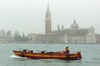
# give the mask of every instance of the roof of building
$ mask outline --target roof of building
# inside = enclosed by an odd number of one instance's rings
[[[57,34],[60,35],[65,35],[65,33],[69,36],[84,36],[88,33],[88,29],[64,29],[66,30],[61,30],[57,31]]]
[[[79,25],[77,24],[75,20],[74,21],[71,25],[71,28],[78,29],[79,29]]]

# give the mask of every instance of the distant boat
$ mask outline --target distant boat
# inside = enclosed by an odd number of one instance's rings
[[[12,50],[14,51],[12,52],[16,53],[14,54],[21,57],[25,57],[35,59],[56,59],[69,60],[75,60],[82,59],[81,52],[79,51],[75,53],[71,53],[61,52],[49,52],[41,51],[41,53],[35,53],[32,51],[30,51],[25,49],[21,51]]]

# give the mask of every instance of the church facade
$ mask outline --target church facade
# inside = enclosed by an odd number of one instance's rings
[[[45,34],[33,34],[29,35],[30,40],[31,38],[32,43],[72,43],[70,44],[75,43],[95,43],[93,44],[98,43],[99,43],[99,37],[97,36],[100,36],[100,35],[95,33],[95,30],[93,26],[92,26],[89,28],[80,28],[76,21],[77,20],[74,20],[69,29],[65,29],[63,25],[61,30],[60,28],[59,30],[59,24],[57,30],[55,31],[51,30],[52,26],[51,28],[52,23],[51,20],[51,15],[49,7],[49,5],[48,3],[47,10],[45,16]]]

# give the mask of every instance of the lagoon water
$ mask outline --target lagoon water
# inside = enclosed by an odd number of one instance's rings
[[[0,44],[0,66],[95,66],[93,65],[97,66],[100,66],[100,44]],[[61,51],[65,50],[65,47],[68,46],[70,50],[70,52],[82,51],[81,52],[82,56],[82,60],[61,60],[57,59],[59,60],[55,59],[31,59],[19,57],[15,55],[12,51],[14,50],[25,49],[29,49],[34,51],[35,52],[39,52],[43,50],[48,51]]]

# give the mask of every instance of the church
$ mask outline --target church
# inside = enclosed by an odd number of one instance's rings
[[[72,24],[71,23],[70,28],[67,29],[66,30],[62,24],[62,28],[60,29],[59,30],[59,25],[57,26],[57,30],[56,31],[50,30],[52,29],[51,25],[52,26],[51,20],[52,22],[51,17],[51,15],[49,5],[48,3],[47,10],[45,16],[45,34],[29,34],[28,37],[32,40],[29,42],[36,43],[61,43],[59,44],[66,43],[70,43],[71,44],[76,43],[80,43],[78,44],[83,43],[91,43],[95,44],[100,42],[99,38],[100,36],[100,34],[96,34],[95,31],[94,27],[92,26],[89,28],[80,28],[75,19]]]

